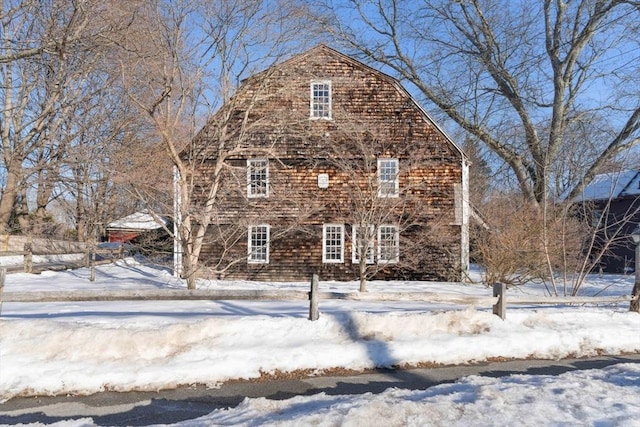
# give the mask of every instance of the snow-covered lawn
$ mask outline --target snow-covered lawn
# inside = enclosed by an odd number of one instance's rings
[[[360,369],[423,364],[464,364],[495,358],[558,358],[640,352],[640,315],[628,312],[628,304],[608,306],[576,306],[510,307],[505,322],[491,314],[491,307],[461,307],[423,302],[365,302],[320,300],[320,321],[308,322],[308,301],[196,301],[36,303],[3,303],[0,315],[0,401],[24,395],[86,394],[107,390],[157,390],[198,383],[213,387],[230,379],[258,377],[262,374],[300,370],[320,372],[333,368]],[[423,391],[389,390],[380,395],[300,397],[283,401],[249,399],[235,409],[215,412],[195,425],[251,425],[274,424],[305,425],[523,425],[560,424],[639,425],[640,364],[625,364],[601,370],[579,371],[553,377],[519,375],[501,379],[472,377]],[[8,275],[4,292],[106,289],[182,289],[185,285],[165,271],[148,267],[131,260],[98,268],[96,281],[90,283],[88,270]],[[482,284],[463,285],[399,282],[370,282],[369,291],[421,291],[488,296],[492,291]],[[582,294],[629,295],[633,284],[632,276],[591,277]],[[291,288],[309,290],[309,283],[270,283],[218,281],[200,283],[201,288]],[[358,283],[321,282],[319,290],[356,291]],[[542,286],[531,286],[510,292],[543,294]],[[522,419],[524,408],[531,417]]]

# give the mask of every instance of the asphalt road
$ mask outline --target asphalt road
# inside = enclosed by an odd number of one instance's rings
[[[23,423],[54,423],[58,421],[91,417],[96,425],[106,426],[143,426],[162,423],[174,423],[192,419],[208,414],[216,409],[234,407],[246,397],[265,397],[271,399],[285,399],[298,395],[311,395],[323,392],[329,395],[379,393],[391,387],[406,389],[425,389],[439,384],[453,382],[459,378],[470,375],[478,375],[490,377],[499,377],[516,374],[556,375],[573,370],[596,369],[620,363],[640,363],[640,354],[619,356],[608,356],[586,359],[569,359],[557,361],[541,360],[508,361],[471,365],[405,370],[383,370],[352,376],[331,376],[261,382],[242,381],[224,385],[217,389],[208,389],[202,386],[155,392],[136,392],[126,393],[108,392],[87,396],[29,397],[12,399],[0,405],[0,424],[13,425]]]

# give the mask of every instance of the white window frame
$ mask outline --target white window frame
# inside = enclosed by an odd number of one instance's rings
[[[344,224],[323,224],[322,245],[322,259],[323,263],[344,263]],[[327,250],[331,248],[336,248],[340,258],[335,258],[327,257]],[[330,239],[329,233],[334,233],[339,230],[340,234],[338,243],[336,244],[337,239],[333,238]]]
[[[255,158],[251,159],[247,159],[247,198],[265,198],[269,196],[269,160],[266,158]],[[264,188],[261,192],[256,190],[262,188],[257,185],[260,179],[254,181],[254,170],[256,170],[255,164],[265,162],[264,171]]]
[[[318,80],[316,81],[311,81],[310,86],[310,118],[314,120],[332,120],[332,85],[330,80]],[[328,96],[324,97],[316,96],[316,86],[325,85],[328,87]],[[322,110],[323,114],[319,114],[320,108],[314,108],[317,106],[322,106]]]
[[[370,239],[368,243],[366,262],[366,264],[373,264],[375,261],[375,229],[373,225],[368,225],[363,227],[365,227],[369,230],[367,234],[370,234]],[[361,227],[357,225],[352,225],[352,261],[355,265],[360,263],[358,237],[358,231]]]
[[[378,189],[378,197],[399,197],[399,160],[396,158],[378,158],[377,163]],[[385,171],[387,162],[395,165],[395,175],[390,179],[386,177],[386,173]]]
[[[378,226],[378,264],[391,264],[399,262],[399,248],[400,248],[398,227],[394,225],[386,224]],[[393,239],[393,244],[394,254],[393,258],[382,258],[383,250],[389,247],[384,243],[388,242],[382,238],[383,231],[388,229],[392,229]]]
[[[270,226],[267,224],[258,224],[249,226],[248,231],[248,264],[269,264],[270,240]],[[254,240],[254,235],[266,233],[266,239],[259,245],[253,245],[257,238]],[[262,250],[260,253],[256,250],[264,248],[264,256],[259,257],[256,255],[262,255]]]

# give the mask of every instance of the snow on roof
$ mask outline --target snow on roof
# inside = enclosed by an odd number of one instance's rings
[[[140,211],[142,212],[137,212],[112,222],[107,225],[107,228],[114,229],[152,230],[158,229],[168,224],[167,220],[163,218],[158,218],[160,222],[156,221],[154,217],[146,211]]]
[[[587,185],[581,195],[576,198],[577,201],[586,201],[605,200],[623,197],[634,196],[640,195],[640,173],[635,170],[627,170],[623,171],[596,175],[589,185]]]

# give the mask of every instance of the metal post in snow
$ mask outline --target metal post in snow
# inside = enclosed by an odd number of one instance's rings
[[[635,277],[634,286],[632,292],[632,299],[629,310],[640,313],[640,242],[636,242],[635,259]]]

